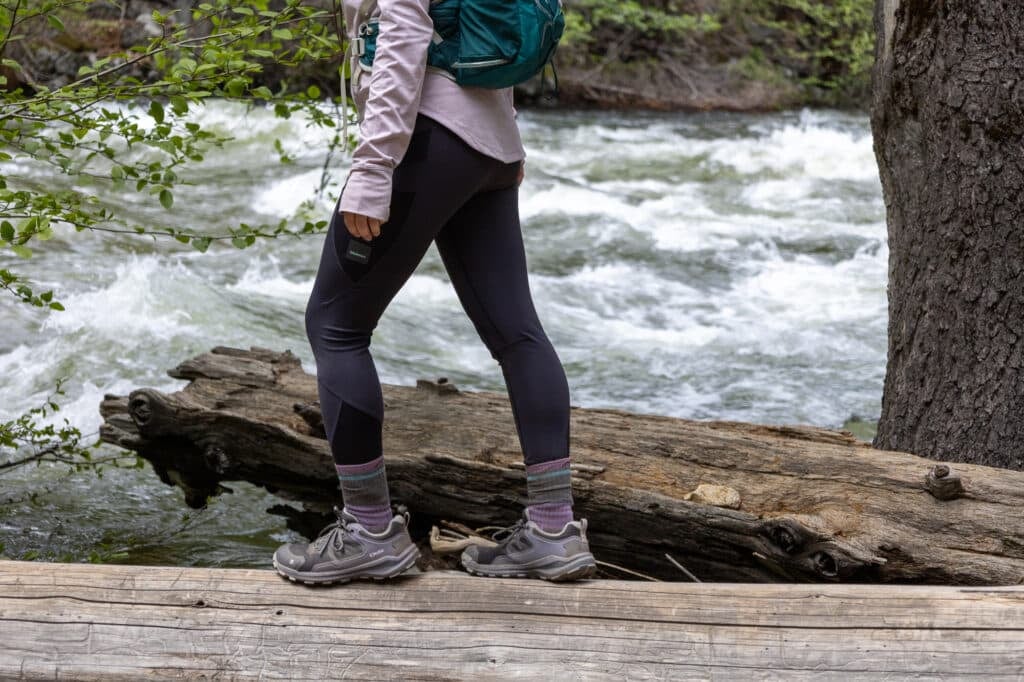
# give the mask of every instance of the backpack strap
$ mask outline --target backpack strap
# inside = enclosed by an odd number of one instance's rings
[[[347,130],[348,124],[347,103],[350,96],[354,103],[354,94],[359,78],[364,70],[360,61],[363,49],[363,41],[362,36],[358,35],[359,29],[363,24],[362,17],[370,13],[376,4],[378,0],[362,0],[360,5],[354,17],[354,22],[357,28],[357,37],[355,40],[349,39],[342,57],[342,64],[348,64],[350,77],[347,90],[344,81],[344,68],[341,76],[342,86],[341,90],[343,127],[342,136],[346,147],[348,142]]]

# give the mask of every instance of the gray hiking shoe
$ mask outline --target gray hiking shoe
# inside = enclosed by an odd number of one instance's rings
[[[532,577],[555,581],[566,581],[592,577],[596,574],[596,562],[589,550],[589,544],[586,536],[587,520],[583,519],[567,523],[561,530],[555,533],[546,532],[530,519],[525,509],[522,517],[510,527],[499,530],[494,538],[499,544],[495,547],[472,545],[466,548],[461,555],[461,563],[470,573],[490,577]],[[498,534],[505,535],[499,540]]]
[[[349,581],[356,578],[371,578],[379,580],[396,576],[411,567],[421,553],[408,534],[408,512],[402,506],[384,531],[372,534],[346,508],[334,506],[337,521],[324,528],[312,543],[291,543],[280,547],[273,556],[273,564],[279,574],[293,581],[309,584],[326,584]]]

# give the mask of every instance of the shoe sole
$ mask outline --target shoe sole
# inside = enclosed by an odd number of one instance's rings
[[[329,574],[305,573],[290,569],[279,564],[275,555],[273,559],[273,564],[278,574],[292,582],[310,585],[319,585],[342,584],[357,579],[370,579],[381,581],[395,577],[412,567],[421,554],[416,545],[412,545],[404,553],[391,559],[398,562],[391,564],[380,563],[372,567],[372,572],[363,567],[352,568],[334,573]]]
[[[597,570],[596,563],[591,553],[587,553],[574,556],[567,560],[558,559],[556,564],[543,567],[526,567],[508,566],[499,568],[489,567],[478,564],[470,559],[462,559],[462,565],[471,574],[486,577],[513,578],[517,577],[526,578],[538,578],[554,582],[562,582],[595,577]]]

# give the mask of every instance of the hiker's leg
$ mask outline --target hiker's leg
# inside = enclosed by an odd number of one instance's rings
[[[474,195],[446,224],[436,239],[441,255],[462,304],[483,341],[502,368],[527,468],[528,515],[544,527],[558,530],[572,518],[572,501],[569,477],[569,390],[563,367],[538,318],[530,293],[526,259],[519,220],[516,178],[519,164],[506,164],[495,176],[489,190]]]
[[[370,351],[371,335],[385,309],[414,270],[440,228],[478,186],[482,162],[437,133],[438,125],[421,116],[405,156],[395,171],[389,221],[382,226],[380,236],[369,242],[369,257],[357,247],[367,244],[349,235],[340,216],[336,211],[327,232],[317,275],[305,314],[306,331],[316,360],[318,388],[325,429],[340,478],[345,506],[370,526],[381,527],[391,518],[381,443],[383,404],[380,383]]]

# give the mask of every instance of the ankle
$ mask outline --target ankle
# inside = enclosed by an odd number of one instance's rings
[[[526,514],[528,519],[536,524],[544,531],[550,533],[556,533],[564,529],[567,524],[573,521],[573,514],[572,505],[568,503],[541,503],[526,506]]]
[[[570,462],[569,456],[526,465],[527,491],[527,517],[545,532],[556,533],[562,530],[566,524],[573,521]]]
[[[379,456],[365,463],[351,465],[337,464],[336,467],[340,482],[343,504],[358,521],[371,532],[380,532],[387,528],[393,516],[391,507],[383,456]]]
[[[390,505],[370,505],[360,506],[346,505],[345,507],[357,520],[362,526],[372,533],[379,533],[384,531],[389,527],[394,515]]]

